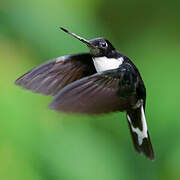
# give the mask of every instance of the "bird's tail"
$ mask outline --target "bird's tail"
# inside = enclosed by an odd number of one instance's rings
[[[143,153],[149,158],[152,160],[154,159],[154,155],[152,146],[150,138],[148,131],[145,115],[143,106],[142,104],[139,108],[135,109],[133,109],[127,112],[127,118],[131,134],[133,142],[135,148],[138,153]]]

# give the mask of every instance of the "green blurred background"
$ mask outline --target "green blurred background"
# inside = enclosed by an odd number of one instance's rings
[[[5,0],[0,2],[0,180],[7,180],[121,180],[155,180],[180,179],[180,114],[180,86],[179,81],[180,71],[180,0],[162,1],[153,0],[149,1],[139,0],[62,0],[40,1],[34,0],[29,1],[21,0]],[[58,29],[59,24],[88,39],[104,36],[108,39],[121,51],[132,59],[139,69],[145,82],[147,90],[147,107],[146,112],[151,138],[154,148],[156,160],[153,162],[138,154],[134,151],[124,113],[117,113],[108,115],[93,117],[77,115],[59,114],[46,108],[52,97],[46,97],[26,91],[14,85],[14,80],[30,69],[49,59],[63,55],[89,51],[84,45]]]

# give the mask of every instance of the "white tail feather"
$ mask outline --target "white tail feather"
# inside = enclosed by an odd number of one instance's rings
[[[138,141],[139,145],[142,145],[143,141],[143,139],[148,137],[147,129],[147,125],[144,111],[143,105],[141,105],[141,118],[142,126],[142,130],[141,130],[137,127],[138,128],[133,127],[133,124],[132,123],[129,115],[127,115],[127,118],[131,126],[132,130],[132,131],[136,133],[138,137]]]

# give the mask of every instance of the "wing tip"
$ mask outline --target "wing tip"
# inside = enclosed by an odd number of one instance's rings
[[[56,110],[56,109],[53,103],[50,103],[48,106],[48,108],[52,110]]]
[[[28,71],[28,72],[22,75],[14,81],[14,84],[20,86],[24,88],[26,88],[26,84],[28,83],[27,79],[27,75],[28,75],[30,71]]]
[[[61,108],[57,107],[57,105],[54,100],[48,105],[48,107],[49,109],[60,112],[64,112],[65,111],[61,110]]]
[[[30,89],[26,88],[25,83],[22,79],[16,79],[18,80],[14,81],[14,85],[18,86],[24,89],[28,89],[28,90]]]
[[[20,86],[21,86],[21,77],[20,77],[14,81],[14,84]]]
[[[59,113],[64,113],[68,114],[66,113],[70,114],[68,113],[73,114],[77,114],[77,113],[69,111],[68,109],[64,109],[60,107],[59,108],[59,104],[58,106],[53,102],[48,105],[48,109],[55,111]]]

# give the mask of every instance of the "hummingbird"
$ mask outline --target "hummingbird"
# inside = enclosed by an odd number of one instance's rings
[[[135,149],[138,153],[143,154],[148,158],[152,160],[154,159],[154,154],[149,134],[145,115],[146,93],[145,85],[137,68],[130,59],[119,51],[105,38],[96,38],[91,40],[87,40],[71,32],[63,27],[60,27],[60,29],[86,44],[89,49],[89,53],[84,53],[61,56],[46,62],[29,71],[20,77],[14,83],[35,93],[40,93],[49,96],[55,97],[49,106],[49,108],[60,112],[73,113],[77,113],[94,115],[116,112],[126,112],[126,116],[132,139]]]

